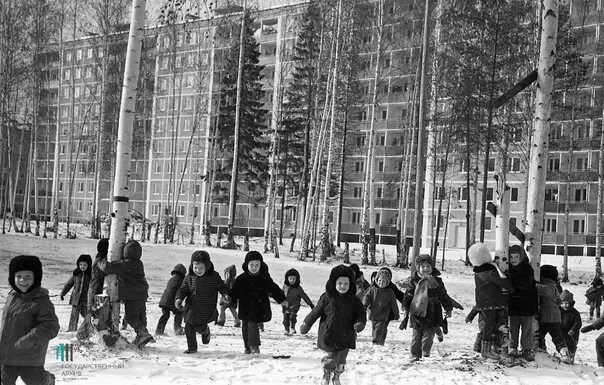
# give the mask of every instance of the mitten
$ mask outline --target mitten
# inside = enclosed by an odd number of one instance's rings
[[[300,333],[303,334],[307,334],[310,329],[310,326],[303,322],[300,326]]]
[[[589,325],[587,326],[586,326],[580,329],[580,330],[582,333],[586,333],[591,331],[595,329],[593,325]]]
[[[445,313],[445,317],[447,318],[451,318],[452,314],[452,310],[446,310]]]
[[[311,304],[310,306],[311,310],[314,309],[314,304]]]
[[[33,348],[35,344],[34,343],[32,338],[28,338],[27,336],[23,336],[16,341],[14,346],[18,349],[26,350],[27,349]]]
[[[64,299],[64,295],[60,295],[60,300],[63,301]]]
[[[465,322],[468,323],[472,323],[473,319],[468,315],[465,319]]]
[[[175,307],[179,310],[183,311],[184,309],[183,305],[182,304],[182,299],[176,299],[175,303]]]
[[[363,323],[359,322],[358,322],[354,324],[354,328],[355,332],[359,333],[360,332],[364,329],[365,325]]]

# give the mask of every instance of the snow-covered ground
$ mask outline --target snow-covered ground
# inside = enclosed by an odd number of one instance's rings
[[[261,354],[257,356],[244,355],[240,329],[233,326],[232,318],[227,317],[227,325],[223,327],[211,325],[212,339],[208,345],[202,345],[198,335],[199,353],[190,356],[182,353],[186,348],[185,336],[173,336],[171,318],[166,329],[168,334],[142,350],[123,348],[107,350],[98,344],[79,346],[74,333],[65,332],[71,307],[56,296],[53,300],[61,325],[59,336],[51,341],[45,367],[57,375],[57,383],[92,384],[206,384],[319,384],[322,373],[320,360],[324,353],[315,347],[318,321],[307,335],[284,336],[280,306],[273,302],[273,319],[265,325],[265,332],[261,333]],[[595,331],[581,336],[574,366],[562,364],[539,352],[535,362],[513,367],[482,361],[472,349],[477,323],[467,324],[463,320],[474,302],[474,283],[471,270],[460,261],[461,251],[448,249],[442,276],[449,293],[465,307],[464,311],[455,310],[449,322],[449,333],[442,344],[435,340],[432,356],[412,365],[408,363],[411,330],[400,331],[396,321],[390,325],[385,346],[372,346],[370,324],[358,337],[357,349],[350,352],[342,379],[343,384],[399,384],[411,381],[415,384],[604,384],[604,369],[597,369],[594,341],[600,333]],[[44,268],[43,286],[49,289],[51,294],[57,295],[73,270],[77,256],[84,253],[95,255],[96,239],[44,239],[32,235],[10,234],[0,235],[0,307],[4,306],[8,290],[8,264],[10,257],[20,254],[34,254],[41,258]],[[191,252],[202,247],[185,245],[155,245],[143,242],[143,260],[150,289],[150,296],[147,304],[148,328],[152,333],[160,315],[158,302],[174,265],[178,263],[188,264]],[[315,303],[322,293],[331,268],[341,262],[335,261],[324,263],[297,260],[296,255],[288,253],[289,241],[281,249],[281,258],[277,259],[271,254],[264,255],[274,281],[282,285],[285,271],[292,267],[300,270],[302,286]],[[584,325],[588,322],[584,293],[594,270],[594,258],[574,258],[569,262],[571,282],[562,286],[575,294],[576,306],[583,316]],[[246,252],[207,248],[216,269],[221,275],[228,265],[235,264],[239,273]],[[73,362],[61,362],[54,357],[54,349],[61,343],[75,343]],[[385,250],[386,260],[391,265],[395,258],[393,247],[378,247],[378,262],[382,259],[381,249]],[[409,270],[393,269],[395,282],[408,277]],[[562,266],[559,257],[544,257],[542,262]],[[358,245],[351,245],[353,263],[360,260]],[[299,323],[311,310],[304,305],[299,314]],[[262,250],[261,240],[252,240],[251,249]],[[375,267],[362,266],[368,278]],[[130,341],[135,333],[130,329],[123,333]],[[548,340],[548,351],[553,352],[553,345]],[[286,359],[273,356],[291,355]]]

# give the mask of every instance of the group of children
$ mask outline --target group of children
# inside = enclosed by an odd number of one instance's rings
[[[225,325],[227,308],[232,313],[236,327],[241,327],[245,354],[260,354],[260,329],[272,318],[270,297],[282,306],[285,335],[296,334],[297,316],[303,299],[311,309],[298,329],[305,335],[316,321],[320,320],[316,346],[328,353],[322,360],[324,373],[322,384],[339,384],[350,348],[355,350],[357,333],[363,331],[368,318],[372,324],[372,343],[384,345],[389,323],[402,317],[400,329],[412,328],[410,351],[413,361],[429,356],[435,335],[440,338],[453,309],[459,306],[448,294],[430,255],[422,254],[415,259],[415,268],[403,292],[393,283],[391,270],[384,266],[372,275],[371,283],[366,281],[357,265],[338,265],[331,270],[324,292],[315,305],[300,285],[300,273],[294,269],[287,270],[282,288],[274,282],[260,252],[252,251],[247,253],[239,276],[234,265],[226,268],[224,281],[215,269],[209,254],[200,250],[192,254],[188,269],[182,264],[175,265],[159,303],[162,313],[154,334],[163,336],[169,316],[174,313],[174,333],[186,336],[188,355],[198,350],[196,334],[201,334],[202,344],[209,344],[211,337],[210,324]],[[466,321],[471,322],[473,315],[478,314],[480,328],[475,349],[487,358],[498,358],[501,353],[533,360],[533,324],[539,315],[539,348],[545,348],[545,335],[549,333],[564,362],[572,362],[576,349],[579,333],[601,328],[604,324],[604,317],[581,329],[581,317],[575,309],[572,292],[557,290],[557,268],[547,265],[541,266],[541,282],[536,282],[525,252],[519,245],[510,248],[510,269],[504,274],[483,243],[470,247],[469,256],[474,268],[476,291],[476,305]],[[0,354],[3,383],[12,384],[19,375],[27,383],[53,384],[55,376],[44,370],[44,359],[49,340],[58,335],[59,323],[47,290],[41,288],[42,268],[39,258],[32,256],[17,256],[9,264],[9,281],[12,288],[3,312]],[[107,262],[108,240],[98,242],[95,261],[88,255],[79,255],[75,269],[60,294],[61,301],[71,289],[70,303],[72,308],[68,331],[76,331],[79,315],[87,317],[94,308],[93,295],[101,293],[105,274],[116,274],[120,301],[124,303],[125,319],[136,332],[135,344],[141,347],[155,340],[147,330],[146,306],[148,287],[141,258],[142,248],[137,241],[126,242],[121,261]],[[598,364],[604,367],[604,334],[597,339]],[[594,280],[595,287],[600,288],[602,281]],[[509,352],[505,350],[509,333]],[[521,354],[517,347],[520,336]],[[402,303],[401,313],[397,301]]]

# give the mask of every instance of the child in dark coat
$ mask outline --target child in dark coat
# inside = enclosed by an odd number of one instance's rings
[[[86,318],[88,301],[87,300],[89,285],[91,278],[92,260],[91,255],[83,254],[78,257],[76,264],[76,268],[69,279],[65,284],[60,295],[60,299],[63,301],[66,294],[73,288],[69,303],[72,305],[72,309],[69,323],[68,332],[75,331],[78,329],[79,314]]]
[[[332,269],[326,285],[326,291],[321,296],[316,305],[305,319],[300,328],[301,334],[306,334],[317,319],[320,319],[317,341],[317,346],[328,354],[322,359],[324,374],[321,384],[326,385],[331,381],[335,384],[340,384],[339,378],[345,369],[346,359],[350,349],[356,349],[356,334],[364,329],[366,322],[366,313],[362,303],[356,296],[357,289],[353,270],[345,265],[338,265]]]
[[[572,360],[561,331],[561,314],[559,306],[561,302],[556,285],[558,278],[558,272],[556,267],[551,265],[542,265],[540,268],[540,283],[536,284],[539,297],[539,349],[546,352],[545,336],[549,333],[555,346],[557,351],[560,353],[562,362],[571,364]]]
[[[529,262],[525,251],[520,245],[513,245],[509,250],[509,260],[510,266],[508,272],[514,291],[509,297],[509,305],[510,341],[510,350],[509,355],[513,357],[519,356],[518,348],[519,342],[520,330],[522,327],[522,333],[520,339],[520,344],[522,348],[522,354],[525,359],[529,361],[534,361],[534,348],[533,344],[535,317],[538,313],[538,297],[534,275],[534,271]]]
[[[240,327],[241,323],[238,317],[237,310],[237,301],[235,300],[227,301],[225,296],[221,296],[219,304],[220,311],[216,325],[220,326],[224,326],[226,319],[226,309],[229,309],[234,319],[234,327]],[[232,288],[235,280],[237,276],[236,269],[236,265],[229,265],[224,271],[224,279],[225,283],[230,291]]]
[[[19,376],[26,385],[55,385],[55,376],[44,368],[46,354],[50,340],[56,337],[60,328],[53,304],[49,298],[48,290],[41,287],[42,273],[42,264],[36,256],[20,255],[11,260],[9,264],[9,283],[12,289],[8,294],[3,311],[0,329],[0,376],[2,384],[14,385]]]
[[[412,276],[405,293],[403,319],[409,315],[409,320],[413,331],[410,348],[411,360],[415,361],[425,357],[429,357],[436,329],[443,326],[443,318],[442,309],[444,308],[448,318],[451,314],[453,305],[442,280],[439,276],[440,272],[432,266],[432,258],[426,254],[420,254],[415,261],[416,270]]]
[[[597,276],[591,283],[590,287],[586,291],[585,295],[587,299],[586,302],[590,307],[589,314],[589,320],[592,320],[594,315],[594,309],[596,318],[600,318],[600,310],[602,302],[602,297],[604,294],[604,285],[602,279]]]
[[[185,266],[181,264],[177,264],[172,271],[170,280],[169,280],[160,300],[159,306],[162,310],[162,315],[158,322],[155,333],[157,335],[164,335],[165,327],[172,312],[174,315],[174,331],[175,335],[183,335],[184,331],[182,324],[183,312],[175,307],[175,300],[177,291],[181,286],[187,272]]]
[[[595,346],[596,350],[598,367],[604,367],[604,332],[597,337],[595,342]],[[579,330],[583,333],[587,333],[593,330],[598,330],[604,327],[604,315],[595,320],[591,325],[587,325]]]
[[[295,329],[297,318],[297,314],[301,306],[301,300],[303,299],[310,308],[314,308],[313,303],[300,285],[300,273],[295,269],[289,269],[285,275],[285,281],[282,289],[286,297],[287,302],[287,306],[283,308],[283,323],[285,330],[285,335],[293,334],[297,334]]]
[[[185,333],[187,340],[187,350],[183,353],[188,354],[197,352],[197,346],[196,333],[201,333],[202,337],[202,343],[207,345],[210,341],[210,329],[208,324],[216,320],[218,315],[216,308],[219,292],[224,295],[228,295],[228,288],[218,273],[214,270],[214,266],[210,259],[209,255],[206,251],[198,250],[192,254],[188,273],[176,295],[176,301],[175,306],[182,310],[182,302],[186,299],[184,309]]]
[[[244,263],[242,264],[243,273],[237,277],[231,291],[231,298],[239,301],[239,318],[242,322],[242,335],[245,349],[244,354],[260,354],[260,333],[259,323],[271,321],[272,315],[269,296],[282,306],[287,306],[286,298],[283,292],[270,276],[267,265],[263,261],[262,255],[256,251],[251,251],[246,254]]]
[[[499,355],[496,350],[497,346],[496,341],[493,340],[493,335],[497,333],[500,325],[507,324],[508,311],[508,299],[504,294],[502,289],[507,289],[510,293],[514,293],[514,289],[511,282],[501,271],[495,262],[494,264],[490,251],[484,243],[476,243],[469,248],[468,253],[469,258],[473,266],[475,282],[475,293],[476,309],[480,311],[483,317],[484,322],[482,332],[481,354],[484,358],[499,359]]]
[[[127,322],[136,331],[136,336],[133,342],[136,346],[141,347],[147,344],[155,341],[147,329],[146,304],[148,296],[148,284],[145,277],[144,266],[141,260],[142,252],[142,247],[137,241],[131,240],[126,243],[123,248],[121,260],[109,262],[106,259],[97,261],[98,268],[106,274],[117,274],[118,299],[124,303],[124,317]]]
[[[560,295],[561,303],[560,307],[561,313],[561,332],[568,348],[569,354],[573,363],[577,348],[581,326],[582,326],[582,322],[580,314],[574,307],[574,296],[570,291],[564,290]]]
[[[98,266],[99,261],[106,260],[108,251],[109,244],[109,240],[106,238],[102,238],[97,244],[97,254],[94,261],[92,265],[91,276],[91,280],[90,280],[87,298],[88,304],[88,312],[91,312],[94,306],[95,301],[94,297],[98,294],[102,294],[104,284],[104,280],[106,273],[99,269]]]
[[[399,310],[394,292],[389,286],[391,282],[391,274],[386,270],[379,270],[375,279],[375,284],[371,285],[363,298],[363,304],[368,313],[368,319],[372,321],[372,343],[378,345],[384,345],[387,334],[387,328],[390,321],[399,319]]]

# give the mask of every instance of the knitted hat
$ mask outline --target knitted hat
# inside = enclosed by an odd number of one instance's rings
[[[491,254],[487,247],[484,243],[475,243],[469,248],[468,252],[468,256],[473,266],[479,266],[483,264],[490,263],[493,261]]]
[[[554,281],[557,281],[558,277],[558,272],[556,267],[551,265],[542,265],[540,268],[540,274],[541,278],[546,278],[550,279]]]
[[[41,286],[42,274],[42,265],[38,257],[29,255],[20,255],[10,260],[9,266],[9,283],[12,288],[20,292],[15,283],[15,273],[26,270],[34,272],[34,282],[27,292],[29,292]]]
[[[142,248],[139,242],[138,242],[134,240],[130,240],[124,245],[123,252],[123,258],[126,259],[140,259],[142,255]]]
[[[389,271],[382,269],[380,269],[377,274],[375,278],[375,282],[377,285],[378,280],[382,277],[386,279],[387,283],[388,284],[391,280],[391,274]]]
[[[564,290],[560,295],[560,297],[561,301],[565,301],[570,303],[572,306],[574,303],[574,298],[573,294],[569,291],[568,290]]]
[[[338,265],[333,268],[330,273],[329,279],[326,284],[326,291],[329,295],[334,296],[337,292],[335,285],[337,279],[341,277],[348,277],[350,282],[349,290],[343,295],[347,295],[356,296],[356,284],[354,274],[354,272],[351,268],[344,265]]]
[[[171,273],[172,274],[176,273],[177,274],[181,275],[183,278],[186,274],[186,269],[184,265],[182,264],[176,264]]]
[[[100,239],[97,244],[97,251],[98,253],[107,254],[109,246],[109,239],[105,238],[101,239]]]
[[[427,262],[428,263],[431,265],[432,265],[432,259],[430,255],[426,254],[421,254],[416,257],[415,264],[416,269],[420,267],[422,264]]]
[[[285,274],[285,281],[284,283],[289,286],[298,286],[300,283],[300,275],[298,271],[296,269],[292,268],[293,269],[289,269]],[[289,283],[288,278],[288,277],[292,276],[296,277],[296,279],[293,285]]]

